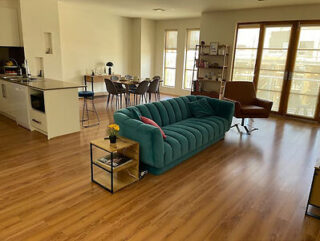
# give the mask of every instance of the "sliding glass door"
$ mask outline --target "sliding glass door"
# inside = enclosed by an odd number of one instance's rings
[[[279,110],[282,89],[285,76],[286,66],[287,57],[291,31],[292,26],[266,26],[265,28],[261,61],[257,83],[257,97],[268,100],[273,101],[273,105],[272,110],[278,112]]]
[[[305,26],[301,25],[295,63],[293,75],[290,75],[291,81],[287,113],[292,115],[313,118],[315,117],[319,99],[320,73],[320,26]]]
[[[232,77],[232,81],[253,81],[257,91],[257,97],[268,100],[273,101],[273,105],[272,110],[281,114],[313,119],[320,121],[320,98],[319,94],[320,88],[320,21],[286,21],[284,22],[268,22],[249,24],[247,23],[238,25],[237,39],[235,47]]]

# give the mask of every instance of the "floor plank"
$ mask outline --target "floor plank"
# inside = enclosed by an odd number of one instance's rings
[[[99,126],[83,129],[78,133],[52,139],[47,141],[45,136],[36,132],[30,132],[18,126],[12,121],[0,114],[0,240],[166,240],[314,240],[320,240],[320,221],[304,215],[315,162],[320,155],[320,129],[318,125],[279,118],[257,120],[252,124],[260,128],[250,136],[240,135],[233,129],[228,132],[225,139],[196,155],[175,168],[160,176],[147,175],[144,179],[112,195],[90,181],[89,150],[89,141],[104,136],[107,125],[113,121],[114,106],[105,110],[106,98],[96,98],[96,106],[102,121]],[[171,98],[163,94],[162,99]]]

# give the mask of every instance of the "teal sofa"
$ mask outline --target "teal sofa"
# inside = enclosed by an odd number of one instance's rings
[[[170,169],[211,145],[223,139],[225,134],[230,128],[234,111],[234,104],[230,102],[211,98],[203,96],[185,96],[152,103],[134,106],[119,110],[114,113],[114,120],[120,127],[120,135],[136,141],[140,143],[140,157],[141,165],[153,174],[158,175]],[[191,113],[187,103],[198,100],[205,97],[214,111],[215,115],[199,118],[194,118]],[[163,139],[160,130],[156,127],[144,123],[138,119],[132,109],[137,110],[141,115],[151,119],[157,123],[163,130],[168,138]]]

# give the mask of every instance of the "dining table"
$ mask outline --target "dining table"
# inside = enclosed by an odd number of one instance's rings
[[[127,108],[130,104],[130,94],[129,89],[130,91],[130,86],[135,86],[142,82],[144,80],[130,80],[124,79],[121,79],[117,80],[112,80],[113,83],[116,83],[121,84],[125,86],[125,103]],[[144,79],[150,82],[153,81],[150,79]],[[160,79],[160,83],[164,81]]]
[[[121,76],[120,74],[116,74],[110,75],[104,74],[100,75],[96,74],[94,75],[84,75],[84,85],[86,86],[85,88],[87,91],[87,86],[88,82],[91,83],[91,91],[94,92],[94,83],[103,82],[104,84],[105,80],[106,79],[110,79],[114,76],[118,77],[120,80]]]
[[[121,79],[117,80],[112,80],[113,83],[116,83],[121,84],[125,86],[125,103],[127,108],[130,104],[130,94],[129,89],[130,91],[130,86],[135,86],[141,82],[142,81],[136,80],[138,81],[132,80],[124,80]]]

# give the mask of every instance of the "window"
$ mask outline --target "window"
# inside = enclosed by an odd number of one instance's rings
[[[295,66],[293,70],[292,77],[291,87],[289,92],[289,96],[287,112],[288,114],[312,118],[315,116],[318,103],[320,103],[319,93],[320,85],[320,26],[301,25],[301,26],[296,56]]]
[[[281,95],[287,59],[289,42],[291,33],[291,26],[265,26],[264,37],[261,58],[261,62],[259,72],[257,75],[258,80],[257,89],[257,97],[260,98],[269,100],[273,102],[272,111],[279,111]]]
[[[196,50],[196,45],[200,44],[199,43],[200,35],[200,30],[198,29],[194,29],[192,30],[187,30],[187,38],[186,51],[185,66],[184,77],[183,88],[186,89],[191,89],[192,82],[193,78],[193,76],[196,77],[197,75],[197,71],[193,72],[193,70],[194,62],[195,58],[198,54]]]
[[[232,80],[235,81],[253,81],[254,75],[255,66],[259,41],[260,27],[242,27],[238,29],[236,47],[234,61],[233,73]]]
[[[232,79],[236,81],[253,81],[256,88],[256,93],[258,98],[269,100],[273,102],[272,110],[281,114],[312,119],[320,121],[320,56],[320,21],[301,21],[266,22],[249,24],[238,24],[237,39],[235,46],[234,61]]]
[[[176,74],[176,70],[177,50],[177,40],[178,32],[175,30],[167,30],[165,33],[165,40],[164,61],[164,85],[167,86],[173,87],[175,86]]]

